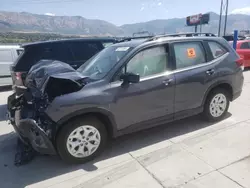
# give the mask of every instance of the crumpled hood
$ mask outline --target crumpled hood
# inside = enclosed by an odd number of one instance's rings
[[[39,95],[43,94],[46,92],[53,95],[54,97],[60,95],[80,90],[86,83],[87,77],[78,72],[68,64],[59,61],[51,60],[41,60],[31,68],[27,75],[25,82],[25,86],[30,89],[35,93],[35,92],[39,92]]]

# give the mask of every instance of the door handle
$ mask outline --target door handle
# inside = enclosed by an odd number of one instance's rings
[[[215,71],[214,69],[209,69],[211,70],[207,70],[206,73],[206,74],[211,75],[212,75],[216,72]]]
[[[168,80],[164,80],[163,83],[163,84],[167,86],[171,84],[173,81],[173,79],[166,79]]]

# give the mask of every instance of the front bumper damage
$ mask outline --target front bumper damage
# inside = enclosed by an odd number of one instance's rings
[[[55,143],[58,125],[52,121],[48,114],[46,114],[46,110],[51,103],[56,97],[79,91],[88,83],[89,78],[81,74],[67,64],[59,61],[49,60],[41,60],[30,69],[25,81],[25,87],[22,88],[21,94],[14,93],[8,97],[8,118],[10,122],[19,136],[23,143],[32,147],[36,151],[42,154],[47,154],[52,155],[56,154]]]
[[[13,127],[18,135],[20,139],[25,145],[29,145],[30,146],[36,151],[39,153],[44,154],[55,155],[56,153],[55,147],[54,147],[53,143],[53,139],[51,135],[51,131],[44,132],[46,131],[45,130],[41,128],[49,125],[44,125],[38,124],[36,120],[31,118],[34,114],[30,109],[22,105],[17,107],[19,101],[20,103],[21,97],[17,100],[18,99],[13,99],[15,98],[15,94],[12,95],[8,97],[8,111],[7,115],[9,122]]]

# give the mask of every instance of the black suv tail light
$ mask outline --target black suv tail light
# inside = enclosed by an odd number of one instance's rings
[[[20,72],[16,72],[15,74],[16,80],[22,80],[22,73]]]

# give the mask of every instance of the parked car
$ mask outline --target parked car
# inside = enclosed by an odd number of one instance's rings
[[[228,41],[233,41],[234,40],[234,36],[232,35],[227,35],[223,36],[224,39]],[[238,40],[244,40],[247,38],[245,36],[239,35],[238,38]]]
[[[250,40],[240,40],[242,41],[237,41],[237,45],[236,50],[239,55],[243,60],[243,64],[244,68],[249,68],[250,66]],[[233,44],[232,40],[231,43],[230,41],[231,45]]]
[[[119,43],[107,47],[76,70],[63,62],[50,60],[41,61],[32,67],[25,81],[28,88],[24,94],[18,97],[14,94],[8,98],[8,110],[11,123],[24,142],[31,145],[36,151],[46,154],[59,154],[63,160],[73,163],[82,163],[93,159],[103,150],[109,137],[115,137],[160,125],[201,113],[205,119],[214,122],[222,120],[226,115],[230,103],[241,95],[243,83],[242,64],[241,60],[235,51],[225,39],[216,37],[173,37],[166,35],[144,40],[137,40]]]
[[[47,59],[63,61],[71,66],[76,69],[86,62],[87,60],[107,46],[116,42],[115,38],[108,37],[106,38],[91,38],[71,39],[50,41],[42,42],[38,42],[27,44],[21,45],[24,51],[11,67],[11,72],[13,84],[13,89],[17,91],[21,94],[23,83],[26,77],[26,75],[30,68],[37,62],[42,59]]]
[[[23,51],[23,49],[18,45],[0,45],[0,68],[1,66],[0,73],[0,86],[4,86],[11,85],[12,83],[10,71],[9,67],[17,58]]]

